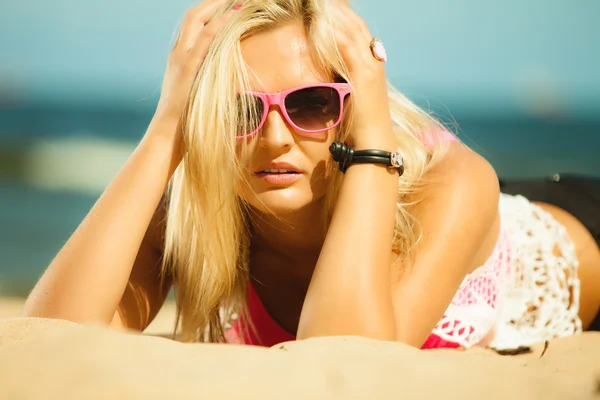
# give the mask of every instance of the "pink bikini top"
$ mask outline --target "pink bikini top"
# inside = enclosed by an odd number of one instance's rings
[[[485,344],[499,317],[500,293],[506,282],[510,273],[510,247],[506,231],[501,228],[497,243],[492,254],[484,264],[466,276],[446,311],[421,348],[425,349],[440,348],[455,348],[459,347],[468,348],[478,344]],[[226,339],[228,343],[257,345],[270,347],[283,342],[295,340],[295,336],[280,326],[269,313],[264,306],[253,286],[249,283],[248,300],[248,311],[254,326],[254,330],[246,327],[242,319],[235,321],[230,329],[226,330]],[[456,137],[449,132],[445,132],[440,138],[447,140],[458,141]]]

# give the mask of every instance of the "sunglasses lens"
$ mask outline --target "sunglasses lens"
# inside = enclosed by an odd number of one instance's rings
[[[264,104],[262,98],[249,94],[241,94],[237,96],[238,126],[236,136],[240,137],[249,135],[253,133],[258,129],[263,118],[264,110]]]
[[[291,120],[297,127],[307,131],[318,131],[326,129],[333,126],[339,119],[340,115],[340,99],[338,91],[332,88],[326,87],[313,87],[298,90],[287,95],[285,99],[285,106],[288,114]]]

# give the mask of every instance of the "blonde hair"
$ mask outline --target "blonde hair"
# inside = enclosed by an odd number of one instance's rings
[[[246,124],[251,124],[255,114],[250,110],[249,115],[240,115],[240,110],[248,110],[251,104],[236,105],[236,94],[240,88],[249,88],[250,74],[243,60],[240,44],[245,37],[289,23],[302,22],[316,61],[334,76],[340,76],[353,85],[336,45],[333,32],[336,21],[330,9],[330,0],[248,0],[231,18],[224,29],[217,35],[198,74],[184,119],[185,156],[170,182],[163,266],[163,273],[172,275],[176,285],[180,340],[224,342],[224,321],[228,316],[221,313],[224,309],[246,315],[246,294],[249,275],[250,230],[247,206],[239,196],[240,188],[244,183],[244,161],[250,151],[244,144],[241,155],[234,133]],[[422,143],[430,143],[433,135],[444,129],[437,121],[390,86],[389,95],[391,113],[395,127],[397,145],[404,157],[407,170],[400,179],[393,249],[401,257],[408,257],[419,236],[418,226],[408,209],[407,195],[415,192],[424,175],[434,164],[444,150],[444,145],[428,147]],[[332,171],[325,200],[325,219],[331,215],[343,176],[338,170]],[[347,140],[349,122],[352,116],[351,105],[336,133],[338,140]],[[231,0],[216,16],[233,7],[237,1]]]

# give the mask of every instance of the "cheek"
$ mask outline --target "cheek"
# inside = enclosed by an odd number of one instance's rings
[[[329,149],[329,142],[326,146],[322,143],[320,144],[323,145],[313,149],[305,154],[311,165],[310,184],[312,192],[319,197],[325,194],[330,179],[332,174],[332,170],[337,166],[333,163]]]
[[[314,140],[309,140],[299,143],[300,150],[309,161],[315,165],[322,161],[329,162],[331,158],[331,154],[329,150],[330,145],[336,140],[336,130],[328,131],[326,136],[319,137]]]
[[[321,173],[325,172],[324,171],[324,166],[329,165],[333,162],[331,154],[329,150],[330,145],[336,140],[333,136],[324,142],[318,143],[311,143],[311,145],[306,148],[304,153],[314,169]]]
[[[311,185],[315,190],[315,185],[321,186],[322,185],[326,186],[327,183],[331,174],[331,169],[335,167],[331,154],[329,150],[330,145],[336,140],[335,131],[330,131],[327,136],[323,141],[304,143],[302,150],[306,159],[309,163],[312,170],[311,173]]]

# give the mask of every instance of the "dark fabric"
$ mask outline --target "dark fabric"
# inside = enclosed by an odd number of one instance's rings
[[[561,175],[558,180],[550,179],[524,180],[515,181],[500,180],[501,192],[509,194],[520,194],[532,201],[539,201],[548,203],[564,209],[576,217],[590,232],[600,247],[600,178],[569,175]]]
[[[590,232],[600,248],[600,179],[591,177],[571,175],[556,175],[555,177],[546,179],[520,180],[500,180],[500,188],[503,193],[515,195],[519,194],[527,198],[531,201],[537,201],[552,204],[565,210],[577,218]],[[600,331],[600,313],[592,323],[590,330]]]
[[[600,312],[595,318],[594,320],[588,329],[588,330],[593,331],[599,331],[600,333]]]

